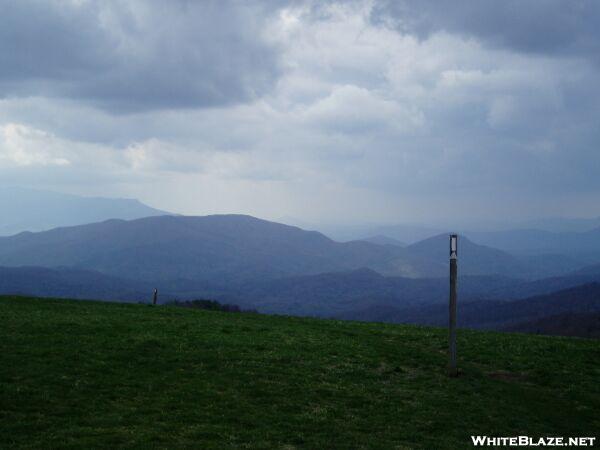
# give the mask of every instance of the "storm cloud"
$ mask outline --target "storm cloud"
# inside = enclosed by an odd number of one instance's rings
[[[117,1],[4,1],[0,18],[0,178],[4,184],[22,184],[82,194],[136,197],[162,209],[195,214],[237,211],[274,219],[290,215],[310,221],[406,221],[463,218],[527,218],[545,215],[599,215],[600,170],[600,63],[599,7],[594,1],[460,2],[398,0],[201,2]]]
[[[264,32],[265,21],[272,13],[269,5],[256,2],[209,1],[205,2],[182,1],[164,2],[156,0],[136,1],[83,2],[75,1],[3,1],[0,35],[0,94],[5,97],[40,95],[84,100],[113,112],[124,112],[165,108],[220,106],[253,100],[271,89],[279,74],[276,43],[269,41]]]
[[[520,52],[554,55],[575,55],[600,60],[600,4],[594,1],[578,0],[567,2],[559,0],[530,0],[526,1],[514,0],[499,1],[489,0],[470,0],[457,2],[448,0],[382,0],[375,4],[371,16],[376,23],[392,25],[401,32],[416,35],[423,40],[440,31],[472,37],[493,46],[505,47]]]

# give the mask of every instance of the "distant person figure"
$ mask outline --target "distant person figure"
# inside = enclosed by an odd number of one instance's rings
[[[157,301],[157,298],[158,292],[157,288],[155,288],[153,294],[153,303],[151,304],[156,305]]]

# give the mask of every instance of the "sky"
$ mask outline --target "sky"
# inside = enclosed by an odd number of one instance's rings
[[[600,2],[576,0],[457,0],[239,1],[145,0],[0,0],[0,186],[22,186],[83,195],[132,197],[158,208],[182,214],[245,213],[269,219],[291,218],[312,223],[348,223],[439,222],[463,220],[517,220],[547,216],[598,216],[600,207]]]

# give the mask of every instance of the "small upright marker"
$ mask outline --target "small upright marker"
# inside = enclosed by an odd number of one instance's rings
[[[456,360],[456,315],[457,293],[457,242],[458,238],[456,234],[450,234],[450,284],[449,307],[449,358],[448,375],[453,377],[458,376]]]

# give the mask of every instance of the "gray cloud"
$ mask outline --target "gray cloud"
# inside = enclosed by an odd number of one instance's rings
[[[73,2],[69,1],[17,1],[4,0],[0,17],[0,96],[7,97],[35,95],[81,99],[106,109],[119,112],[169,108],[220,106],[253,100],[269,91],[280,74],[277,46],[264,35],[265,24],[277,9],[260,2],[209,1],[195,2],[183,0],[174,2],[148,1]]]
[[[474,37],[489,44],[528,53],[574,55],[592,58],[600,63],[600,3],[593,0],[575,0],[571,1],[553,0],[506,0],[502,1],[488,0],[467,0],[463,1],[439,0],[379,0],[373,9],[372,18],[376,23],[389,23],[404,33],[417,35],[421,38],[425,38],[438,31],[461,34]]]

